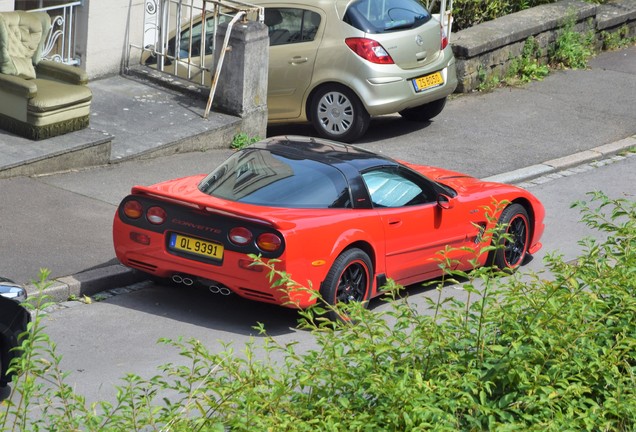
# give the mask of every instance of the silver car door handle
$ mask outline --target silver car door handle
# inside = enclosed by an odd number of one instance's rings
[[[308,59],[307,57],[294,57],[288,62],[291,64],[300,64],[305,63],[309,60]]]

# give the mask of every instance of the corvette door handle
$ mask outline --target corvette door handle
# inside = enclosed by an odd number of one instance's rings
[[[305,63],[309,60],[308,59],[307,57],[293,57],[289,62],[289,64],[300,64]]]
[[[400,219],[389,219],[388,222],[388,224],[394,226],[402,224]]]

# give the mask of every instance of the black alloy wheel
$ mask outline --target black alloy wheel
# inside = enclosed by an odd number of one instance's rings
[[[529,220],[528,213],[522,205],[514,203],[506,207],[500,216],[498,224],[504,228],[504,232],[495,239],[498,243],[493,253],[491,262],[497,267],[502,270],[513,270],[522,265],[527,254],[529,245]]]
[[[321,296],[328,304],[333,305],[339,303],[362,302],[365,306],[371,292],[373,276],[373,266],[368,255],[360,249],[353,248],[345,251],[335,260],[322,285],[320,291]],[[332,311],[327,314],[331,320],[342,320],[347,321],[348,319]]]

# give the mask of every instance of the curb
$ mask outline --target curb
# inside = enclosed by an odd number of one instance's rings
[[[147,279],[147,274],[116,264],[85,271],[71,276],[62,277],[46,283],[45,289],[40,290],[36,284],[25,285],[29,298],[36,298],[42,295],[47,296],[50,302],[61,303],[73,298],[79,298],[85,296],[91,296],[103,291],[117,287],[127,286]],[[567,156],[547,161],[543,163],[488,177],[481,180],[512,184],[525,182],[539,177],[576,166],[610,157],[636,147],[636,135],[627,138]]]
[[[636,135],[611,143],[599,146],[589,150],[583,151],[566,156],[516,170],[483,178],[482,180],[496,182],[512,184],[524,182],[549,174],[583,164],[607,158],[632,148],[636,148]]]
[[[72,298],[79,298],[85,296],[91,296],[114,287],[118,287],[130,285],[142,281],[148,277],[141,272],[128,268],[120,264],[116,264],[85,271],[71,276],[67,276],[45,282],[43,290],[35,284],[27,284],[25,287],[27,291],[29,299],[37,298],[41,296],[46,296],[48,301],[56,303],[64,302]]]

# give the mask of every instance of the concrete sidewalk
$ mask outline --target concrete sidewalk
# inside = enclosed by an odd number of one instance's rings
[[[199,141],[212,140],[232,129],[235,119],[217,114],[210,122],[202,119],[200,102],[124,77],[115,77],[90,84],[96,96],[90,129],[36,144],[0,131],[0,166],[16,168],[37,157],[46,167],[48,154],[67,154],[66,160],[72,160],[72,149],[86,145],[86,139],[100,138],[109,140],[108,160],[100,166],[69,171],[47,176],[14,176],[0,179],[0,231],[3,237],[0,252],[0,274],[26,285],[37,278],[40,267],[50,268],[53,285],[46,291],[58,301],[128,284],[144,276],[118,265],[112,248],[111,225],[116,206],[134,184],[148,184],[185,175],[208,172],[230,154],[229,139],[221,148],[149,158],[174,143],[193,137]],[[542,82],[535,82],[523,88],[502,88],[489,93],[479,93],[452,97],[442,114],[427,124],[409,123],[394,115],[374,119],[368,133],[357,145],[400,159],[458,170],[478,177],[516,183],[586,162],[601,159],[636,146],[636,50],[634,46],[620,51],[603,53],[590,61],[590,70],[554,72]],[[313,134],[308,126],[277,126],[269,128],[268,135],[287,134]],[[32,295],[36,287],[29,286]]]

